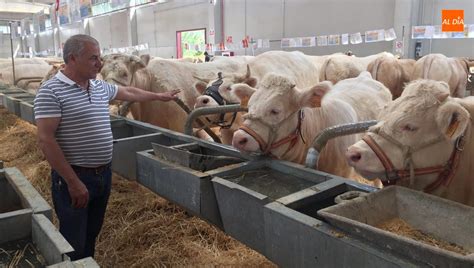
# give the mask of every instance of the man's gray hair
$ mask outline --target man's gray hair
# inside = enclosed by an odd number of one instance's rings
[[[76,56],[80,54],[84,48],[84,44],[88,42],[96,45],[99,46],[99,44],[97,40],[92,37],[88,35],[80,34],[72,36],[68,38],[64,45],[63,50],[63,59],[66,64],[68,63],[68,59],[71,54]]]

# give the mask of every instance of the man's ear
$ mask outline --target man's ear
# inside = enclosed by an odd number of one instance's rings
[[[240,84],[235,84],[231,86],[231,90],[237,97],[241,99],[241,101],[245,101],[249,99],[253,94],[256,90],[248,85],[243,83],[238,83]]]
[[[470,120],[470,115],[467,110],[457,103],[450,102],[445,104],[444,104],[439,108],[437,112],[436,119],[437,124],[441,130],[448,140],[454,141],[455,140],[464,133]]]
[[[300,95],[299,99],[300,101],[301,107],[308,107],[312,108],[321,107],[321,105],[322,99],[327,92],[329,92],[332,87],[332,83],[329,81],[324,81],[314,86],[313,87],[303,91]]]
[[[202,81],[197,81],[194,86],[199,93],[202,94],[204,93],[207,87],[207,83],[206,83]]]

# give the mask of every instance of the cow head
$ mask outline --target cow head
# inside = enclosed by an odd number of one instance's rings
[[[195,108],[208,107],[215,107],[228,104],[237,104],[241,103],[241,99],[236,96],[232,91],[231,86],[240,83],[245,83],[251,87],[255,87],[257,83],[257,79],[251,76],[251,72],[249,67],[247,64],[247,71],[243,74],[219,74],[219,76],[208,78],[200,78],[196,77],[199,81],[195,83],[196,90],[202,94],[196,100]],[[211,115],[207,116],[208,121],[213,122],[222,122],[220,121],[230,122],[233,115],[229,113],[223,119],[221,115]]]
[[[139,57],[137,56],[121,54],[111,54],[103,57],[103,66],[100,73],[104,80],[110,83],[119,85],[124,86],[128,86],[132,84],[133,77],[136,71],[146,67],[150,59],[150,55],[143,55]]]
[[[394,180],[387,171],[387,162],[391,162],[395,171],[408,171],[409,175],[402,179],[395,178],[397,184],[420,190],[432,184],[439,177],[439,172],[428,174],[423,174],[419,171],[428,169],[432,167],[443,167],[447,164],[454,152],[457,143],[459,147],[460,138],[464,133],[470,121],[470,116],[467,110],[455,99],[449,97],[449,87],[446,83],[430,80],[417,80],[408,84],[400,97],[385,107],[379,116],[379,123],[369,130],[369,136],[349,147],[346,156],[348,163],[356,169],[360,174],[369,179],[379,178],[385,182],[390,179]],[[370,139],[378,145],[378,149],[382,151],[377,153],[377,146],[370,145]],[[389,160],[383,160],[383,154]]]
[[[258,86],[258,90],[245,84],[237,84],[232,86],[232,89],[239,98],[244,99],[249,98],[248,107],[249,111],[244,117],[245,121],[239,130],[234,133],[232,145],[243,152],[250,153],[264,154],[269,153],[277,157],[282,157],[288,150],[291,143],[289,142],[279,145],[282,141],[295,134],[301,135],[301,125],[302,115],[300,111],[305,107],[320,107],[323,95],[329,91],[331,86],[330,82],[323,82],[313,87],[305,89],[300,89],[296,88],[294,82],[285,77],[273,74],[268,74]]]

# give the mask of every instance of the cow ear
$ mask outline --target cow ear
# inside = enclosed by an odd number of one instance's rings
[[[204,93],[207,87],[207,83],[206,83],[202,81],[197,81],[199,82],[196,82],[194,86],[199,93],[202,94]]]
[[[149,54],[143,54],[145,55],[140,55],[140,59],[142,63],[146,66],[147,66],[151,58]]]
[[[324,81],[320,83],[309,89],[304,91],[301,95],[300,98],[300,102],[302,107],[308,107],[312,108],[321,107],[321,102],[323,97],[326,93],[330,91],[332,84],[330,81]]]
[[[146,67],[146,63],[145,65],[140,58],[141,57],[135,56],[130,56],[130,63],[132,67],[132,70],[135,71],[142,68]]]
[[[243,101],[246,100],[248,100],[255,91],[255,89],[246,84],[242,83],[238,83],[240,84],[235,84],[231,86],[231,91],[238,97]]]
[[[448,140],[455,140],[464,133],[470,120],[470,115],[467,110],[457,103],[451,102],[443,105],[438,109],[436,117],[436,121],[442,132]]]

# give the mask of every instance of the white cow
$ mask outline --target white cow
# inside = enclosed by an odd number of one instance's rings
[[[217,88],[217,97],[207,93],[197,98],[195,108],[206,107],[216,107],[223,104],[240,103],[245,107],[247,100],[241,100],[230,91],[230,86],[239,83],[244,83],[254,88],[260,80],[268,73],[273,73],[283,75],[295,81],[296,85],[300,87],[308,87],[315,84],[319,81],[317,68],[315,66],[316,58],[311,58],[300,52],[270,51],[260,54],[249,61],[247,66],[244,66],[236,73],[223,72],[221,84]],[[203,121],[215,122],[224,121],[224,125],[229,125],[229,127],[220,130],[223,143],[227,144],[231,144],[233,135],[242,121],[240,113],[235,115],[229,113],[224,116],[223,121],[220,115],[209,116]],[[217,77],[211,77],[195,84],[195,88],[202,94],[215,82]],[[222,103],[218,103],[217,99],[222,98]]]
[[[249,111],[240,129],[234,133],[232,145],[241,151],[247,153],[269,154],[276,158],[299,163],[304,163],[307,152],[318,133],[331,126],[374,119],[383,106],[391,101],[391,95],[388,89],[379,82],[372,79],[368,72],[362,72],[358,77],[344,80],[335,85],[327,81],[319,83],[311,87],[301,88],[296,87],[293,81],[283,76],[268,74],[255,89],[245,84],[237,84],[232,87],[238,97],[245,98],[251,96],[248,105]],[[347,148],[359,138],[356,134],[332,139],[321,153],[319,164],[320,169],[326,172],[349,178],[356,178],[352,168],[346,163],[344,155]]]
[[[385,107],[378,118],[380,122],[369,130],[369,134],[349,148],[346,155],[348,163],[356,169],[360,174],[369,179],[379,178],[384,181],[426,192],[469,205],[474,207],[474,147],[472,130],[474,110],[474,97],[469,97],[462,99],[448,97],[451,92],[447,83],[430,80],[416,80],[408,85],[400,97]]]
[[[468,74],[469,74],[468,67],[469,64],[467,59],[461,58],[449,58],[441,54],[428,54],[420,59],[415,63],[414,70],[412,77],[412,80],[420,79],[430,79],[445,82],[449,84],[451,96],[463,98],[465,96]]]

